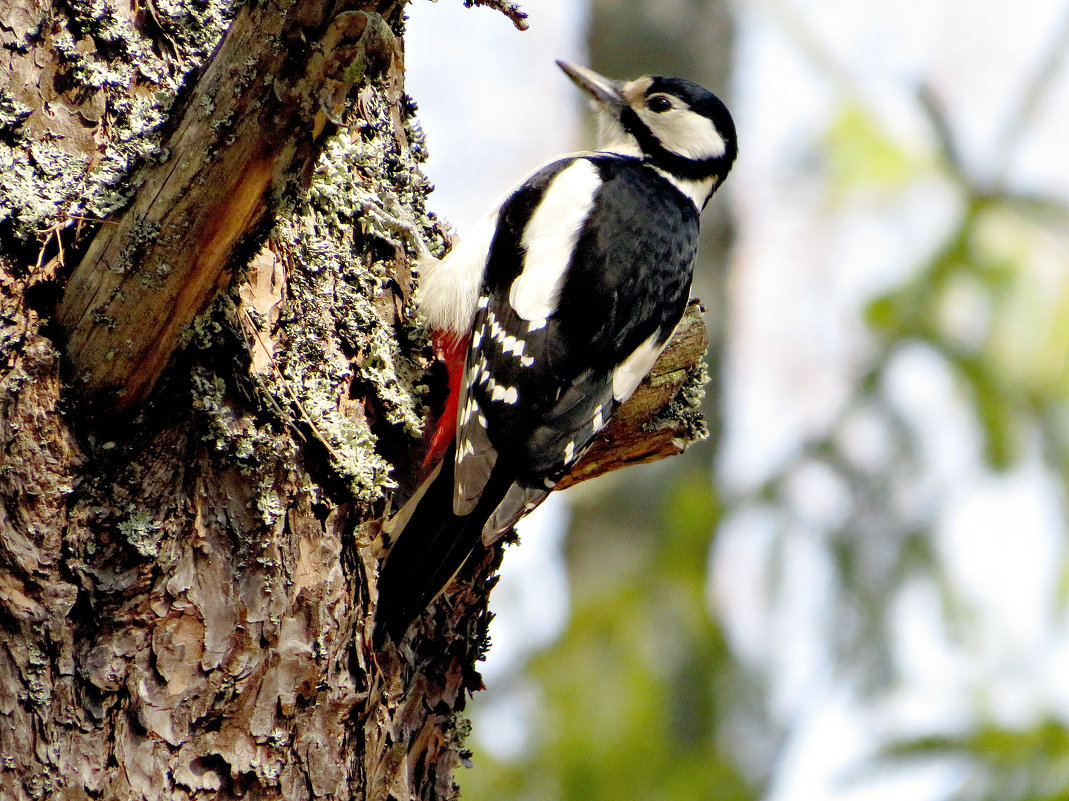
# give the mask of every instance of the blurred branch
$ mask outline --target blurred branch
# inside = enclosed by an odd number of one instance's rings
[[[1007,204],[1020,212],[1036,219],[1040,222],[1054,225],[1065,226],[1069,225],[1069,204],[1064,197],[1048,194],[1024,192],[1006,194],[1005,199]]]
[[[929,84],[921,83],[916,92],[918,102],[934,133],[940,154],[953,177],[969,197],[978,201],[1003,203],[1022,213],[1052,224],[1063,225],[1069,222],[1069,204],[1063,197],[1051,194],[1014,191],[1006,185],[1007,172],[1015,149],[1037,110],[1041,96],[1048,88],[1065,49],[1069,47],[1069,12],[1056,38],[1056,53],[1045,61],[1029,83],[1017,112],[1011,115],[1011,122],[1001,138],[1000,163],[992,182],[986,183],[971,174],[964,162],[943,103]]]
[[[967,174],[964,163],[943,104],[928,82],[921,82],[916,91],[916,96],[921,109],[931,126],[936,139],[938,150],[953,174],[964,185],[971,186],[972,182]]]
[[[798,48],[804,57],[810,61],[812,65],[834,82],[842,92],[861,103],[864,99],[863,95],[849,71],[836,61],[829,48],[819,37],[803,15],[792,5],[784,0],[767,0],[765,5],[778,20],[788,37]]]
[[[1062,19],[1057,27],[1041,60],[1020,94],[1017,106],[1008,114],[1006,126],[996,149],[999,159],[994,179],[997,186],[1003,185],[1016,151],[1024,134],[1037,115],[1043,98],[1049,91],[1063,64],[1069,44],[1069,4],[1063,10]]]

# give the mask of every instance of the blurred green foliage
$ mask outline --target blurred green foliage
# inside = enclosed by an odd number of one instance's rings
[[[916,156],[891,137],[865,109],[855,104],[848,104],[840,112],[827,131],[824,152],[828,161],[828,172],[837,200],[841,202],[851,192],[883,192],[902,189],[919,170]]]
[[[573,578],[572,623],[560,642],[533,659],[525,671],[538,688],[540,702],[531,750],[519,764],[496,764],[479,753],[471,776],[462,776],[465,798],[560,799],[564,801],[705,801],[712,798],[740,801],[757,797],[731,752],[721,748],[717,723],[727,717],[718,706],[744,692],[743,681],[723,664],[731,658],[706,604],[709,536],[719,519],[719,505],[707,472],[697,464],[666,486],[657,475],[647,476],[648,485],[665,489],[645,493],[632,481],[602,479],[612,500],[606,509],[604,491],[582,493],[574,512],[573,529],[582,533],[572,539],[568,565]],[[626,472],[658,473],[656,465]]]
[[[946,376],[958,406],[979,436],[979,468],[995,474],[1033,463],[1061,489],[1062,520],[1069,519],[1069,199],[1037,196],[1017,188],[1000,172],[980,178],[961,163],[952,128],[931,96],[920,93],[917,105],[930,117],[933,144],[926,152],[897,140],[863,104],[848,97],[828,124],[820,149],[828,215],[898,201],[915,187],[937,185],[953,197],[958,213],[919,264],[902,265],[901,278],[856,309],[867,334],[851,394],[828,425],[745,497],[726,496],[716,485],[717,438],[670,463],[629,470],[572,494],[575,504],[567,555],[571,592],[571,622],[559,641],[530,660],[523,674],[538,701],[527,750],[519,760],[500,762],[476,752],[474,770],[460,777],[466,801],[687,801],[760,798],[776,771],[791,723],[775,719],[766,698],[770,667],[741,663],[709,608],[709,547],[721,521],[743,509],[757,509],[774,521],[767,568],[770,592],[778,592],[789,532],[800,525],[812,534],[831,568],[832,599],[824,634],[833,674],[863,702],[886,698],[900,680],[888,620],[903,588],[919,582],[936,589],[948,637],[961,645],[974,613],[941,562],[933,534],[947,510],[931,483],[924,430],[895,397],[892,372],[905,355],[921,353]],[[958,767],[962,778],[947,801],[1069,801],[1069,728],[1054,715],[1015,728],[1004,726],[982,700],[959,730],[891,741],[859,775],[895,764],[938,761]],[[797,479],[815,470],[847,500],[841,515],[813,522],[798,505]],[[613,74],[636,74],[619,61],[642,44],[611,41],[597,14],[623,14],[621,6],[607,1],[595,6],[595,54],[611,50]],[[705,298],[728,292],[716,267],[730,242],[721,238],[720,248],[704,246]],[[720,418],[723,342],[715,336],[709,360],[714,382],[707,413],[714,423]],[[881,439],[878,455],[860,453],[851,440],[861,423]],[[1062,569],[1060,612],[1046,626],[1063,628],[1069,591],[1068,559]],[[724,15],[720,2],[696,2],[693,14]],[[1023,88],[1029,109],[1038,107],[1033,88]]]
[[[890,746],[880,755],[883,764],[940,758],[951,759],[969,767],[969,777],[950,801],[981,799],[985,801],[1066,801],[1069,797],[1069,730],[1063,722],[1045,718],[1032,727],[1012,730],[983,723],[970,730],[956,735],[924,737]]]

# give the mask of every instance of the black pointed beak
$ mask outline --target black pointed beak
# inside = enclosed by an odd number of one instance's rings
[[[626,103],[622,90],[622,83],[607,78],[585,67],[559,60],[555,62],[574,83],[590,95],[593,100],[599,105],[613,111],[617,116]]]

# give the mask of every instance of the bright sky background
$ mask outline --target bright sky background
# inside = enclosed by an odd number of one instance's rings
[[[965,161],[981,176],[1001,169],[1004,134],[1025,77],[1041,59],[1066,10],[1059,0],[1014,3],[896,0],[875,6],[850,0],[766,1],[741,4],[734,108],[742,150],[728,187],[740,233],[733,267],[733,313],[727,446],[720,470],[726,488],[742,492],[791,456],[801,438],[823,428],[845,397],[866,339],[856,312],[862,299],[898,280],[933,247],[957,212],[951,188],[936,181],[847,213],[827,213],[820,171],[809,168],[824,131],[846,97],[861,105],[922,156],[932,148],[930,132],[911,94],[922,77],[942,100],[963,145]],[[962,780],[957,765],[942,763],[855,782],[843,780],[889,734],[938,732],[967,721],[982,690],[996,719],[1024,725],[1051,707],[1069,717],[1069,631],[1049,626],[1065,528],[1057,491],[1033,463],[996,477],[977,465],[978,439],[942,366],[920,349],[902,355],[892,374],[894,400],[924,433],[929,455],[925,491],[952,500],[935,544],[953,577],[984,621],[966,648],[949,645],[930,587],[908,587],[895,604],[896,651],[909,681],[877,708],[863,708],[831,672],[820,631],[827,614],[828,567],[805,529],[791,537],[787,598],[771,608],[761,590],[771,521],[754,510],[726,521],[713,556],[711,599],[742,658],[772,672],[771,707],[778,718],[796,724],[769,801],[923,801],[945,797]],[[418,100],[432,158],[426,170],[438,188],[430,204],[462,232],[516,180],[545,160],[579,146],[579,94],[552,63],[556,57],[585,62],[582,2],[526,2],[532,29],[521,35],[500,13],[463,7],[460,0],[418,1],[409,7],[408,91]],[[559,549],[566,506],[555,496],[521,530],[524,545],[506,553],[504,579],[493,597],[497,619],[487,679],[507,684],[525,649],[554,638],[566,619],[567,591]],[[1069,195],[1069,75],[1064,67],[1011,165],[1015,181],[1027,188]],[[519,685],[507,705],[476,718],[478,745],[504,753],[523,747],[523,705],[537,702]],[[817,472],[798,481],[815,520],[833,518],[841,505],[834,487]],[[858,447],[865,447],[865,421],[859,422]]]

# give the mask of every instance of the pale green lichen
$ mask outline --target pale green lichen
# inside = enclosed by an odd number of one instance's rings
[[[276,343],[271,367],[251,374],[244,365],[209,368],[218,358],[237,358],[232,347],[235,335],[249,339],[248,322],[262,327],[267,321],[241,303],[236,286],[190,326],[182,343],[214,354],[191,369],[193,405],[205,423],[200,428],[206,447],[220,458],[237,466],[256,488],[252,504],[265,524],[272,524],[285,512],[274,482],[294,482],[309,494],[320,492],[305,471],[304,457],[326,455],[332,476],[344,484],[351,499],[364,506],[380,502],[395,485],[390,462],[380,450],[377,431],[390,429],[417,439],[422,434],[422,381],[427,350],[423,335],[410,321],[410,309],[395,322],[395,274],[406,252],[410,258],[425,246],[440,252],[445,243],[433,220],[423,210],[429,185],[417,168],[423,153],[422,134],[416,126],[407,126],[405,133],[414,148],[402,150],[393,129],[394,114],[379,91],[362,94],[361,119],[353,118],[327,142],[306,190],[282,192],[273,197],[275,226],[271,233],[272,249],[286,264],[287,287],[276,330],[260,329]],[[239,390],[255,407],[251,410],[235,400],[236,387],[222,377],[233,366],[240,382],[252,382],[256,391]]]
[[[667,427],[672,428],[683,428],[686,445],[706,439],[709,435],[707,423],[701,409],[706,392],[705,388],[710,379],[704,359],[689,371],[680,389],[673,400],[668,404],[643,427],[648,430],[655,430]]]
[[[393,307],[392,273],[399,250],[414,256],[426,238],[437,248],[444,246],[432,220],[423,212],[423,200],[429,188],[411,151],[401,152],[391,131],[390,109],[376,93],[362,104],[363,112],[372,116],[341,129],[325,146],[307,190],[289,204],[280,204],[272,237],[285,251],[292,266],[290,302],[280,319],[287,345],[277,358],[287,386],[272,376],[264,382],[280,407],[288,404],[287,392],[295,393],[314,427],[330,448],[333,469],[346,479],[355,495],[365,501],[378,501],[386,489],[393,488],[392,467],[377,450],[377,439],[366,417],[366,412],[416,438],[422,434],[423,411],[417,387],[424,369],[403,351],[395,328],[382,312]],[[353,413],[344,402],[350,396],[363,398],[362,413]],[[418,333],[407,329],[406,334],[419,346]]]
[[[22,103],[12,96],[6,87],[0,87],[0,134],[13,131],[18,128],[33,111],[31,107]]]
[[[155,518],[151,509],[139,509],[118,524],[119,534],[143,556],[147,558],[153,558],[157,555],[163,531],[163,524]]]
[[[23,149],[14,148],[0,141],[0,223],[15,217],[15,229],[28,238],[47,228],[56,217],[58,209],[67,202],[70,190],[67,180],[70,175],[84,173],[89,162],[87,157],[73,156],[54,143],[42,141]]]
[[[267,424],[260,424],[237,406],[229,396],[226,381],[206,367],[198,365],[190,373],[193,407],[205,424],[201,428],[202,440],[209,450],[233,463],[253,485],[254,506],[264,526],[273,526],[285,512],[284,504],[274,484],[278,466],[296,467],[299,453],[292,437],[279,436],[279,431]],[[198,317],[194,327],[201,347],[210,347],[222,329],[218,321],[219,305]]]
[[[262,485],[257,493],[255,504],[261,520],[266,526],[272,526],[284,515],[286,510],[284,502],[276,490],[271,485]]]
[[[40,645],[31,641],[26,641],[26,647],[25,666],[22,671],[22,680],[26,690],[28,700],[35,705],[42,706],[48,704],[51,699],[52,682],[49,676],[51,661]]]
[[[0,131],[9,134],[0,140],[0,222],[7,222],[14,237],[30,241],[58,221],[71,217],[102,218],[127,204],[135,188],[129,185],[129,174],[143,161],[161,158],[160,128],[187,76],[200,67],[214,50],[226,28],[235,0],[186,0],[149,4],[164,46],[135,28],[128,12],[119,9],[114,0],[81,0],[64,5],[67,15],[59,15],[46,43],[35,43],[46,55],[50,47],[65,82],[73,84],[66,94],[71,97],[104,96],[98,132],[108,134],[97,152],[76,152],[68,141],[30,140],[18,126],[26,114],[26,106],[13,106],[10,96],[0,93]],[[77,41],[71,31],[77,31],[82,41]]]

